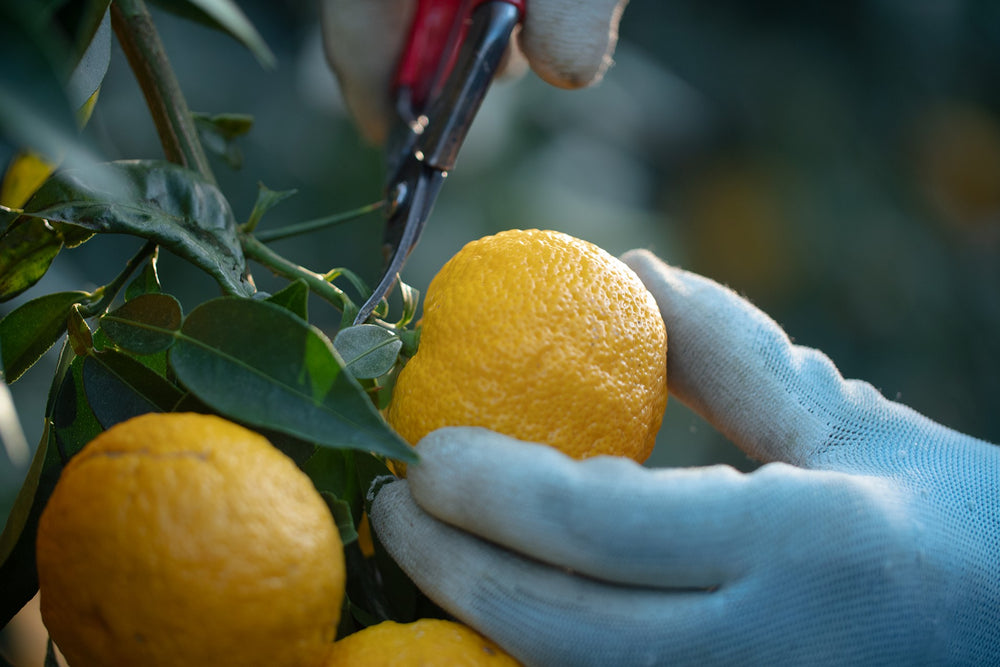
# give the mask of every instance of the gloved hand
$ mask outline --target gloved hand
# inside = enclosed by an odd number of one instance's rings
[[[409,28],[416,4],[415,0],[323,0],[321,8],[324,43],[328,59],[339,81],[347,106],[363,135],[372,143],[384,143],[391,110],[390,86]],[[544,80],[553,85],[565,88],[585,87],[599,80],[610,65],[616,44],[620,17],[628,0],[528,0],[524,23],[517,42],[533,70]]]
[[[450,613],[490,637],[528,665],[760,664],[773,665],[1000,664],[1000,448],[952,431],[881,395],[867,383],[843,379],[829,359],[816,350],[793,345],[778,325],[735,293],[703,277],[667,266],[645,251],[633,251],[624,257],[656,297],[669,332],[668,379],[672,392],[752,456],[770,463],[747,475],[725,466],[651,470],[621,458],[569,459],[554,450],[470,427],[434,431],[418,444],[421,464],[409,467],[408,479],[383,486],[374,499],[370,519],[381,542],[423,591]]]

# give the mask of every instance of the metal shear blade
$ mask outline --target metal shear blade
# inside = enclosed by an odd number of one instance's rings
[[[409,254],[418,241],[447,173],[454,165],[458,152],[505,53],[512,31],[523,15],[523,1],[499,0],[466,0],[453,19],[462,22],[459,30],[449,30],[452,35],[463,35],[452,67],[437,65],[434,73],[443,80],[431,84],[421,83],[418,87],[432,95],[426,100],[414,99],[414,81],[401,81],[396,93],[398,120],[389,142],[387,196],[390,206],[383,239],[387,260],[381,279],[373,292],[361,307],[353,323],[357,325],[368,320],[378,305],[394,286]],[[416,57],[408,46],[401,63],[401,71],[412,71],[411,59]],[[444,0],[422,0],[418,5],[455,4]],[[419,21],[425,7],[419,7],[413,32],[420,31]],[[450,62],[453,56],[450,48],[445,48],[443,57]]]

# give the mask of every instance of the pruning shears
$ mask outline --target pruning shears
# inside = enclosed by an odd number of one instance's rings
[[[408,40],[400,59],[393,85],[394,121],[388,137],[386,196],[388,207],[383,239],[386,264],[380,281],[358,312],[354,324],[367,321],[379,303],[393,287],[406,260],[418,240],[445,178],[454,166],[459,150],[502,60],[514,28],[524,18],[525,0],[418,0]]]

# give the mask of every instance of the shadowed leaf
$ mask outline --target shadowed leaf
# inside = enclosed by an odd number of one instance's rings
[[[342,366],[329,340],[306,322],[279,306],[262,301],[223,297],[204,303],[188,315],[169,354],[170,364],[181,383],[212,408],[239,421],[283,432],[323,446],[371,451],[408,461],[416,460],[415,452],[386,425],[356,380],[342,370]]]
[[[165,162],[135,160],[115,162],[94,170],[66,170],[51,177],[25,205],[25,214],[52,221],[57,220],[97,232],[129,234],[152,240],[195,264],[213,276],[227,292],[249,297],[254,291],[246,276],[245,260],[237,235],[235,220],[227,201],[219,189],[192,170]]]
[[[0,352],[7,381],[13,383],[34,364],[66,333],[68,317],[73,306],[88,300],[92,296],[86,292],[74,291],[48,294],[23,304],[0,320]]]
[[[111,341],[121,348],[137,354],[146,355],[166,350],[174,341],[174,333],[181,328],[182,316],[181,305],[172,295],[151,293],[137,296],[101,318],[101,328]]]

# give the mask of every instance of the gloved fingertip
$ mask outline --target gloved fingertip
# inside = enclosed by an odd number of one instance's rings
[[[627,251],[620,256],[620,259],[634,271],[638,272],[638,268],[644,268],[650,266],[655,266],[664,264],[664,262],[649,250],[640,248]]]
[[[613,62],[612,56],[617,44],[619,22],[627,0],[594,0],[584,3],[574,0],[537,0],[529,5],[519,42],[534,72],[546,82],[558,87],[572,89],[589,86],[600,81]]]
[[[372,487],[369,492],[371,496],[370,503],[369,518],[373,527],[380,538],[384,541],[386,531],[392,532],[394,526],[392,519],[400,517],[400,508],[413,503],[407,480],[402,479],[387,483],[383,483],[376,489]]]

